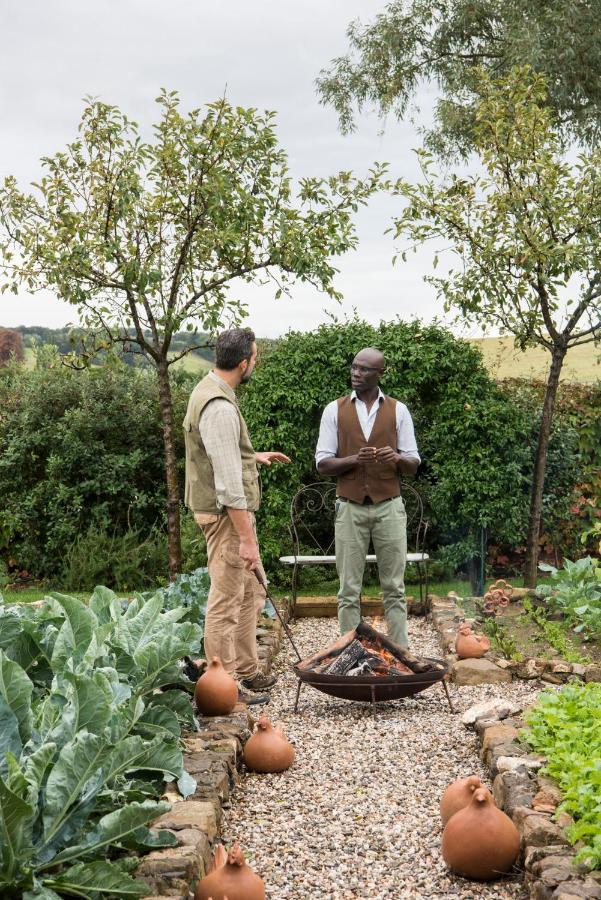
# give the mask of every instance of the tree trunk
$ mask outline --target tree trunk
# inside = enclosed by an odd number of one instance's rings
[[[537,445],[529,515],[526,554],[523,571],[524,579],[524,585],[531,588],[536,586],[537,581],[539,542],[542,508],[542,503],[549,439],[552,419],[559,381],[559,377],[567,350],[567,341],[563,341],[553,347],[551,365],[547,382]]]
[[[157,365],[157,373],[159,389],[159,396],[163,434],[165,462],[167,510],[168,552],[169,578],[173,580],[177,573],[181,572],[182,559],[180,527],[179,502],[179,488],[177,470],[177,461],[174,434],[173,405],[167,361],[162,359]]]

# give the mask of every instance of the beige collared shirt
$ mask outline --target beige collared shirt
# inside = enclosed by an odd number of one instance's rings
[[[222,510],[227,507],[246,510],[247,505],[242,478],[242,464],[239,447],[240,437],[240,426],[239,417],[233,403],[238,404],[234,390],[211,370],[209,377],[217,381],[234,402],[219,398],[213,400],[206,405],[199,419],[199,432],[212,466],[218,505]]]

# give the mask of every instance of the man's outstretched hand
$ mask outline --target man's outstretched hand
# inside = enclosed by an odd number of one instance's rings
[[[283,453],[276,451],[269,451],[265,452],[259,452],[255,453],[255,459],[258,464],[270,466],[273,462],[284,463],[291,463],[291,459]]]

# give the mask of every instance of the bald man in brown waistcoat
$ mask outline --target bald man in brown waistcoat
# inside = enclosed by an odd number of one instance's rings
[[[372,541],[383,593],[385,616],[389,637],[404,648],[408,646],[404,575],[406,560],[406,514],[400,490],[399,475],[415,473],[420,463],[411,416],[406,406],[383,393],[378,384],[386,368],[383,354],[375,348],[363,348],[355,357],[351,366],[352,393],[339,398],[328,405],[323,412],[316,455],[318,473],[337,477],[337,493],[335,527],[336,561],[340,584],[338,596],[338,615],[341,634],[357,627],[361,616],[360,603],[366,554]]]

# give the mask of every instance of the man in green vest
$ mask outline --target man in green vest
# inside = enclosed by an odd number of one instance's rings
[[[216,367],[192,390],[183,424],[186,456],[185,503],[192,511],[206,538],[211,584],[206,612],[204,645],[207,659],[218,656],[229,674],[238,679],[240,699],[248,703],[268,702],[269,696],[250,693],[265,690],[275,683],[275,677],[264,675],[259,669],[255,631],[257,612],[264,600],[264,594],[252,570],[261,566],[255,526],[255,514],[259,507],[261,494],[257,464],[270,465],[274,462],[290,463],[290,459],[281,452],[255,453],[234,392],[240,384],[250,380],[256,362],[257,350],[254,333],[249,328],[234,328],[220,334],[216,343]]]
[[[366,554],[372,541],[377,561],[389,637],[404,648],[408,645],[404,575],[406,560],[406,513],[400,493],[399,474],[415,474],[420,463],[411,416],[405,405],[383,394],[378,384],[385,370],[384,355],[376,348],[364,348],[356,355],[350,368],[352,393],[335,400],[324,409],[316,453],[316,465],[320,474],[338,477],[335,523],[336,562],[340,583],[338,598],[338,615],[341,634],[355,629],[361,618],[360,602]]]

